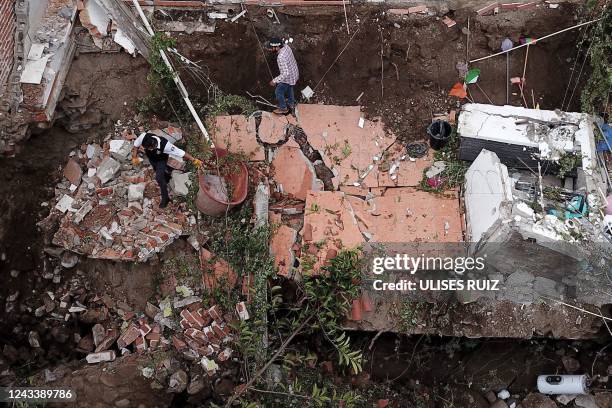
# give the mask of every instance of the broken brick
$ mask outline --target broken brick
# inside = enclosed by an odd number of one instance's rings
[[[74,159],[70,159],[64,168],[63,175],[69,180],[71,184],[77,186],[80,184],[82,176],[82,171],[81,167]]]
[[[210,327],[211,327],[214,332],[216,337],[220,339],[224,338],[225,336],[225,334],[220,325],[215,321],[214,321]]]
[[[232,350],[228,348],[225,348],[218,356],[218,361],[222,362],[226,361],[230,358],[232,354]]]
[[[196,319],[188,309],[183,309],[180,314],[180,316],[184,319],[193,327],[195,327],[200,329],[204,326],[199,323],[198,319]]]
[[[130,324],[128,328],[123,332],[117,341],[117,344],[120,349],[125,347],[133,343],[140,335],[140,330],[134,324]]]
[[[136,351],[140,353],[146,351],[147,347],[147,344],[145,338],[141,336],[139,336],[135,339],[134,343],[136,348]]]
[[[181,351],[187,348],[187,344],[185,342],[175,335],[173,335],[172,338],[172,343],[175,348],[179,351]]]
[[[110,348],[117,339],[119,335],[119,333],[117,329],[113,328],[106,330],[106,334],[104,338],[97,346],[95,350],[96,353],[104,351]]]
[[[361,303],[363,311],[367,312],[371,312],[373,310],[372,303],[370,299],[368,294],[365,292],[363,292],[361,298]]]
[[[248,311],[246,307],[245,302],[241,302],[237,304],[236,305],[236,311],[240,319],[240,320],[244,321],[249,319],[250,317]]]
[[[186,330],[185,331],[185,335],[195,340],[200,340],[206,344],[210,341],[206,335],[203,331],[197,329],[191,328]]]
[[[216,305],[214,305],[208,309],[208,313],[210,317],[218,323],[222,321],[222,317],[219,311],[219,307]]]
[[[146,340],[149,341],[149,345],[151,349],[157,348],[160,342],[161,336],[159,333],[151,332],[146,336]]]

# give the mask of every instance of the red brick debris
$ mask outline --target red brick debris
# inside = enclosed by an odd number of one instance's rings
[[[64,169],[64,180],[57,185],[55,190],[56,204],[47,219],[59,217],[59,229],[53,237],[53,244],[92,258],[128,261],[147,261],[155,254],[161,252],[177,238],[182,235],[188,235],[196,220],[186,204],[173,202],[167,209],[159,209],[160,192],[152,169],[146,161],[135,167],[131,162],[130,157],[133,135],[124,130],[102,145],[94,144],[83,145],[72,153]],[[172,135],[180,135],[180,129],[168,128]]]

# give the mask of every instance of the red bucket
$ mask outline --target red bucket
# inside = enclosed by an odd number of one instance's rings
[[[232,171],[229,175],[220,176],[205,170],[198,173],[199,190],[196,200],[196,205],[199,210],[206,215],[217,216],[222,215],[234,207],[240,204],[246,199],[248,188],[248,170],[245,162],[238,162],[238,171]],[[228,155],[227,150],[216,148],[215,147],[214,151],[219,159]],[[215,169],[215,158],[213,157],[207,169]]]

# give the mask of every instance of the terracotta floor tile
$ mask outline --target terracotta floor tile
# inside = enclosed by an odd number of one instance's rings
[[[277,115],[267,112],[262,112],[261,121],[258,130],[258,136],[263,143],[274,144],[281,142],[285,137],[288,121],[285,116]]]
[[[265,153],[263,147],[259,145],[256,139],[256,127],[254,117],[248,118],[242,115],[233,115],[229,116],[217,116],[214,127],[211,131],[211,136],[216,146],[227,150],[233,153],[244,153],[253,161],[260,161],[265,160]]]
[[[307,191],[317,191],[322,189],[321,183],[317,180],[315,170],[311,162],[307,159],[299,148],[285,146],[281,146],[275,153],[272,165],[274,168],[274,181],[282,186],[282,192],[289,194],[298,199],[305,200]]]
[[[291,274],[293,267],[295,256],[292,248],[296,240],[297,235],[297,231],[285,225],[281,225],[275,233],[270,242],[270,249],[275,261],[275,264],[278,269],[278,274],[282,276],[289,277]]]

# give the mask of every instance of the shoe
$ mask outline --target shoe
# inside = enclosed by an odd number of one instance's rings
[[[167,199],[162,199],[160,203],[159,208],[166,208],[171,201],[168,197]]]
[[[282,109],[278,108],[273,111],[274,114],[279,114],[279,115],[283,114],[283,115],[288,113],[290,111],[287,109]]]

